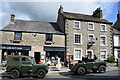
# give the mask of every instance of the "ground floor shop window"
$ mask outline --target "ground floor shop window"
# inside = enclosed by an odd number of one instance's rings
[[[23,55],[28,56],[29,55],[29,51],[16,50],[2,50],[2,61],[6,61],[7,56],[10,55]]]
[[[54,63],[54,62],[58,60],[59,57],[60,59],[61,60],[59,61],[64,62],[64,59],[65,55],[63,54],[66,54],[62,51],[46,51],[46,61],[48,61],[48,59],[52,60],[50,61]]]

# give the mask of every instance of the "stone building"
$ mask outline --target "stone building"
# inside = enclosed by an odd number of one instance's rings
[[[69,55],[73,56],[74,63],[75,62],[79,60],[82,60],[82,57],[85,57],[87,54],[88,58],[89,58],[93,59],[95,54],[97,56],[99,60],[106,60],[109,55],[112,55],[112,46],[113,48],[112,39],[112,26],[111,28],[112,23],[104,19],[103,20],[102,10],[99,8],[98,8],[94,11],[92,15],[81,14],[77,13],[65,12],[64,13],[63,8],[61,5],[58,12],[58,17],[57,22],[63,32],[65,32],[65,37],[66,55],[69,56]]]
[[[93,59],[95,54],[97,56],[99,60],[106,60],[108,56],[112,54],[112,30],[112,26],[111,28],[112,23],[102,18],[102,10],[99,8],[98,8],[94,11],[92,15],[80,14],[78,13],[64,12],[62,7],[61,5],[58,11],[58,15],[57,22],[54,23],[48,22],[33,21],[21,20],[14,19],[15,17],[15,15],[11,15],[11,20],[10,24],[7,25],[1,30],[0,31],[2,37],[0,41],[0,54],[3,61],[6,54],[6,51],[10,56],[12,52],[13,53],[17,55],[21,54],[22,55],[29,55],[35,57],[37,63],[41,58],[41,60],[46,61],[46,58],[59,57],[60,57],[62,62],[63,61],[70,56],[74,57],[73,58],[73,62],[80,60],[86,55],[89,57],[87,58],[91,58]]]
[[[0,41],[0,55],[2,62],[5,58],[7,52],[7,55],[27,55],[35,57],[36,62],[38,63],[40,60],[45,61],[49,58],[54,57],[60,57],[62,62],[63,60],[64,62],[65,52],[65,38],[64,34],[56,23],[50,22],[43,22],[35,21],[19,20],[15,19],[15,15],[12,14],[11,17],[10,24],[6,25],[1,31],[0,29],[0,36],[2,36],[1,40]]]
[[[119,11],[117,16],[117,20],[113,26],[113,37],[114,43],[113,50],[114,52],[115,60],[117,60],[119,54],[119,58],[120,56],[120,11]]]

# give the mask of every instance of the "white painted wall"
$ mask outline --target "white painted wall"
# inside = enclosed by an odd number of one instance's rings
[[[119,36],[115,35],[114,38],[114,46],[119,46]]]
[[[116,50],[114,51],[115,61],[116,61],[118,57],[118,51]]]

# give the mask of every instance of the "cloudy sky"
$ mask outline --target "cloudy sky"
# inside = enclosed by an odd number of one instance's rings
[[[75,1],[71,2],[54,2],[56,1],[52,2],[6,2],[8,1],[4,2],[0,2],[0,28],[4,27],[5,25],[9,23],[10,18],[10,14],[14,14],[17,16],[14,18],[18,19],[27,20],[37,21],[48,22],[56,22],[57,17],[57,13],[60,5],[64,6],[63,7],[63,10],[67,12],[81,13],[84,14],[92,15],[92,13],[96,8],[101,7],[103,11],[103,17],[109,21],[111,22],[115,22],[117,18],[118,9],[120,9],[120,4],[119,6],[118,1],[114,2],[103,2],[99,0],[96,0],[92,2],[76,2],[78,1],[74,2]]]

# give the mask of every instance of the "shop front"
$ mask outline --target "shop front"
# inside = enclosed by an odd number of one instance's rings
[[[44,46],[44,51],[46,51],[46,61],[49,59],[53,62],[59,58],[60,58],[60,61],[63,62],[64,62],[66,56],[65,51],[65,47],[56,47],[48,46]]]
[[[114,50],[115,62],[119,57],[120,59],[120,48],[114,48]]]
[[[23,55],[28,56],[29,55],[29,51],[31,51],[31,46],[17,45],[11,45],[1,44],[0,47],[1,53],[1,57],[0,55],[1,59],[0,57],[1,61],[1,62],[6,60],[6,57],[9,55]]]

